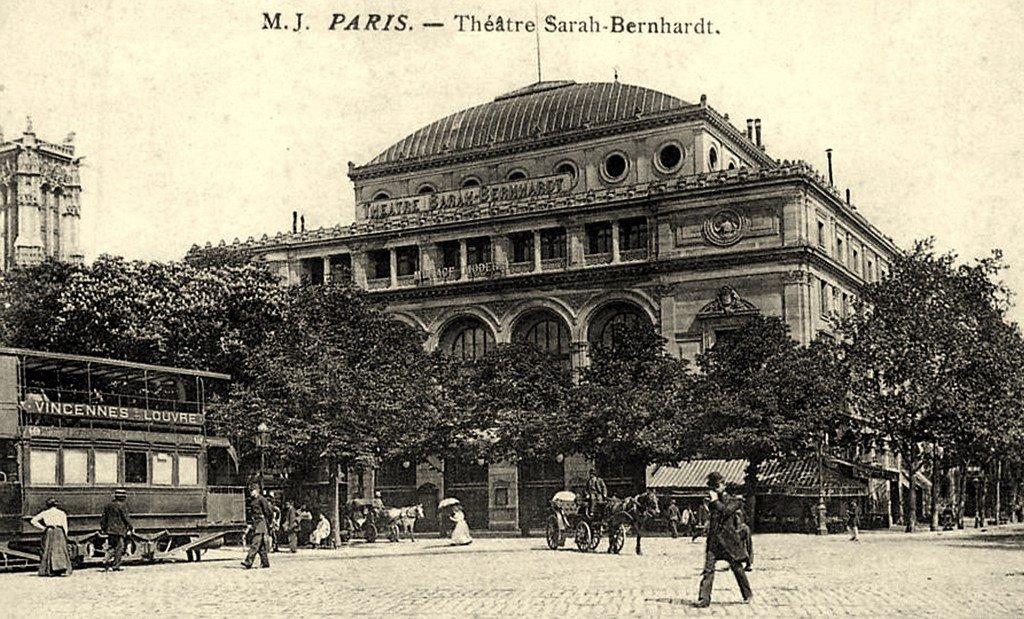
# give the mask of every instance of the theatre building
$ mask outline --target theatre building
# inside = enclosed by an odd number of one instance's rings
[[[861,285],[885,275],[895,248],[824,178],[804,163],[781,161],[766,154],[759,119],[738,128],[701,98],[695,103],[633,84],[539,82],[453,114],[416,130],[364,164],[348,166],[357,204],[354,224],[252,239],[243,245],[292,283],[348,278],[386,302],[394,316],[429,333],[428,346],[458,358],[477,358],[499,344],[526,339],[579,368],[587,363],[588,347],[609,337],[611,324],[640,321],[651,323],[668,341],[672,354],[693,359],[756,312],[783,317],[800,343],[830,329],[830,317],[848,312]],[[471,525],[507,530],[542,523],[546,502],[555,490],[583,485],[588,463],[570,457],[527,466],[479,462],[386,463],[376,483],[389,503],[454,495],[467,504]],[[611,487],[643,484],[643,472],[602,471]]]

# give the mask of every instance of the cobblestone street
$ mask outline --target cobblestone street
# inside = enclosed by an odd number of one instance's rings
[[[987,617],[1024,617],[1024,527],[1015,524],[983,532],[917,533],[867,532],[859,543],[848,542],[845,536],[756,535],[755,568],[750,577],[756,599],[743,605],[734,580],[722,562],[716,578],[714,603],[710,609],[691,608],[698,586],[703,544],[665,538],[645,539],[645,555],[635,556],[629,543],[621,556],[547,550],[542,539],[477,539],[470,547],[448,547],[436,538],[398,544],[355,542],[344,549],[272,555],[272,569],[245,571],[238,565],[244,551],[234,548],[209,551],[200,564],[179,563],[129,567],[118,575],[90,567],[63,579],[43,579],[27,573],[2,575],[5,604],[1,616],[268,616],[272,615],[457,616],[582,616],[597,617],[652,616],[886,617],[895,616]]]

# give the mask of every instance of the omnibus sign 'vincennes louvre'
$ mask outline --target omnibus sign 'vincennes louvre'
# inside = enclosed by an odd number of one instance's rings
[[[88,418],[147,423],[158,423],[201,426],[205,423],[205,414],[192,412],[152,410],[106,405],[58,402],[40,400],[30,400],[19,403],[22,411],[32,414],[56,415],[69,417]]]
[[[498,183],[488,185],[467,187],[454,190],[422,194],[393,199],[376,200],[371,202],[358,204],[364,219],[383,219],[391,217],[448,209],[476,206],[482,204],[550,196],[568,192],[572,186],[572,178],[565,174],[548,176]]]

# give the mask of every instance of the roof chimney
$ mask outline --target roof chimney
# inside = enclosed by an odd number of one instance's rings
[[[832,148],[827,148],[826,152],[828,163],[828,177],[830,186],[834,186],[833,168],[832,159]]]
[[[746,121],[747,127],[746,132],[746,136],[748,140],[753,141],[753,119],[748,118]]]
[[[760,147],[762,146],[761,129],[761,119],[758,118],[754,119],[755,144]]]
[[[851,205],[851,191],[848,187],[846,190],[846,201],[847,205]]]
[[[292,230],[293,234],[298,232],[298,215],[297,211],[293,211]]]
[[[305,233],[305,221],[304,216],[303,214],[300,218],[300,223],[301,231]]]

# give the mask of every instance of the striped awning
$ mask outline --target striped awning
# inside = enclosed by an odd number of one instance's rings
[[[647,487],[657,489],[661,488],[686,489],[705,489],[707,485],[707,475],[715,470],[724,476],[727,485],[742,485],[747,461],[741,460],[710,459],[679,462],[676,466],[658,465],[650,465],[647,470]]]

